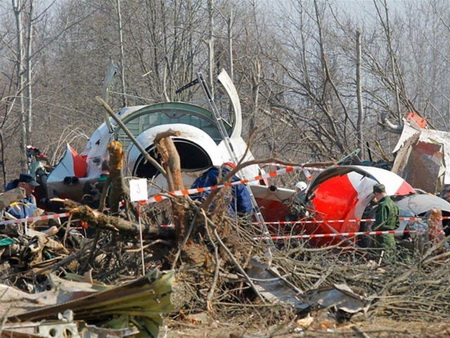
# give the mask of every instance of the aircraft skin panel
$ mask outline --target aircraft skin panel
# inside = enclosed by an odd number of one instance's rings
[[[52,170],[47,179],[46,185],[47,187],[47,197],[50,198],[57,196],[64,198],[69,198],[75,200],[81,199],[82,195],[82,189],[85,182],[95,180],[97,176],[86,176],[86,163],[84,158],[80,155],[67,143],[65,153],[56,167]],[[64,183],[64,177],[77,177],[78,181],[68,184]]]
[[[117,114],[122,120],[126,124],[147,115],[152,117],[152,114],[168,114],[168,120],[172,113],[187,117],[181,119],[186,120],[188,116],[196,116],[205,121],[209,121],[211,132],[218,135],[218,131],[214,132],[215,125],[213,113],[201,107],[191,104],[176,102],[169,102],[150,105],[145,105],[122,108]],[[100,175],[101,171],[97,164],[100,160],[100,164],[107,156],[107,144],[113,140],[113,134],[109,131],[106,123],[104,121],[94,132],[88,141],[86,147],[81,154],[87,155],[88,172],[88,176]],[[165,131],[171,128],[175,125],[180,124],[190,126],[189,123],[165,123]],[[110,117],[109,122],[113,127],[117,127],[117,123]],[[226,122],[226,129],[231,135],[231,126]],[[158,124],[153,126],[150,124],[146,130],[160,125]],[[217,160],[217,166],[222,162]],[[139,137],[136,133],[135,137]]]
[[[234,119],[233,120],[233,128],[232,133],[230,137],[233,138],[240,138],[242,133],[242,115],[240,101],[237,90],[234,85],[232,80],[223,68],[218,77],[218,79],[222,85],[225,89],[230,99],[233,106]]]
[[[247,150],[247,145],[245,141],[240,137],[238,138],[230,138],[229,140],[232,145],[235,155],[239,162],[241,158]],[[244,168],[237,173],[238,176],[243,179],[251,179],[259,174],[264,171],[257,165],[252,165]],[[222,156],[222,163],[229,161],[235,162],[232,157],[228,152],[223,140],[219,145],[218,148]],[[242,162],[254,160],[252,153],[248,151],[245,158]]]
[[[287,189],[281,188],[271,187],[260,185],[251,184],[250,187],[259,207],[265,221],[270,222],[283,221],[290,212],[290,204],[294,195],[295,191],[291,189]],[[277,229],[281,226],[277,225],[275,226],[269,227],[269,230]]]
[[[357,192],[346,174],[343,176],[336,176],[322,183],[315,191],[315,195],[312,201],[314,208],[316,218],[325,220],[329,219],[334,220],[341,219],[345,219],[350,210],[354,206],[354,201],[357,197]]]
[[[68,144],[67,143],[65,153],[63,157],[59,163],[52,171],[48,177],[47,182],[48,183],[49,183],[64,179],[64,177],[69,176],[73,176],[75,175],[74,166],[73,155],[71,149],[72,147]]]
[[[93,134],[90,138],[85,148],[81,154],[86,156],[87,168],[87,177],[98,177],[101,173],[101,165],[104,160],[106,160],[108,155],[107,148],[108,143],[113,140],[113,135],[109,131],[105,122],[100,127],[95,130]]]
[[[173,124],[169,126],[166,125],[154,127],[143,132],[137,137],[137,141],[146,149],[153,145],[153,142],[156,135],[169,129],[180,132],[180,136],[175,137],[178,139],[185,139],[193,142],[203,149],[209,156],[213,165],[219,165],[222,163],[222,159],[216,143],[204,132],[200,129],[189,125],[179,124]],[[135,145],[130,145],[126,151],[128,168],[132,171],[135,167],[137,162],[142,155]]]
[[[380,168],[359,166],[343,166],[339,168],[329,168],[329,173],[323,172],[321,178],[311,184],[311,191],[308,191],[308,197],[314,208],[315,212],[315,218],[322,220],[346,220],[341,223],[337,223],[310,225],[305,225],[305,232],[310,233],[349,232],[359,231],[359,222],[354,222],[355,219],[361,219],[367,206],[373,198],[373,185],[380,183],[385,184],[388,195],[407,195],[416,192],[409,184],[396,174]],[[342,239],[338,237],[330,239],[322,239],[315,241],[315,245],[327,245],[339,243]]]
[[[208,110],[196,105],[177,102],[168,102],[166,103],[161,103],[144,107],[122,117],[122,121],[133,134],[136,137],[145,130],[161,125],[184,124],[193,126],[203,130],[213,138],[218,143],[221,139],[220,133],[217,127],[214,114]],[[226,130],[228,135],[231,135],[232,127],[224,120]],[[127,138],[119,127],[116,132],[120,138]]]
[[[409,193],[414,193],[415,191],[405,180],[396,174],[390,171],[385,170],[380,168],[373,167],[355,166],[356,167],[363,170],[368,174],[375,178],[378,182],[384,184],[386,188],[387,195],[403,195]]]

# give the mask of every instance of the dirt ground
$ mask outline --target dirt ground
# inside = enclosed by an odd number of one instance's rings
[[[262,329],[254,326],[246,327],[241,324],[222,323],[217,321],[213,321],[208,324],[199,324],[175,321],[166,321],[166,325],[162,329],[159,336],[168,338],[183,337],[208,337],[233,338],[244,337],[248,338],[257,337],[365,337],[438,337],[450,337],[450,324],[445,322],[441,323],[413,322],[403,321],[395,321],[388,318],[377,318],[372,320],[360,318],[340,325],[330,325],[330,327],[324,322],[313,324],[307,329],[303,329],[294,323],[286,325],[276,325]]]

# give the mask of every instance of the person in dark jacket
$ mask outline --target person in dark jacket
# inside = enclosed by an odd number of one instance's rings
[[[378,184],[373,186],[373,190],[374,196],[378,203],[376,211],[375,223],[372,228],[376,231],[383,231],[396,230],[399,226],[399,208],[387,193],[383,184]],[[376,235],[376,242],[377,246],[385,251],[386,258],[391,261],[395,258],[396,246],[394,235],[388,234]]]
[[[35,189],[39,185],[31,174],[25,173],[19,175],[17,182],[17,187],[24,188],[26,197],[20,201],[12,203],[7,209],[6,211],[13,216],[19,219],[24,218],[30,217],[34,215],[38,208],[37,209],[36,199],[33,193]]]
[[[240,216],[245,216],[252,212],[253,208],[251,201],[250,193],[248,192],[247,187],[243,184],[232,185],[231,189],[232,199],[229,204],[230,210],[236,213]],[[220,168],[216,167],[212,167],[196,179],[191,188],[195,188],[208,187],[217,185],[220,180],[219,175],[223,178],[232,170],[237,166],[232,162],[224,162]],[[201,194],[194,195],[191,197],[195,200],[199,200],[204,201],[211,191],[208,191]],[[234,175],[231,180],[233,182],[241,180],[238,176]]]

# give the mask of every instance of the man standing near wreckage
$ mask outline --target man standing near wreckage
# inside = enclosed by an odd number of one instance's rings
[[[24,173],[20,175],[18,180],[13,183],[17,186],[24,189],[26,197],[20,201],[12,203],[8,208],[7,212],[13,216],[18,219],[30,217],[34,215],[37,209],[36,199],[33,194],[35,189],[39,185],[31,174]]]
[[[375,222],[373,226],[373,230],[378,231],[385,231],[394,230],[399,227],[399,208],[387,193],[383,184],[377,184],[373,186],[374,197],[378,203],[376,214]],[[387,260],[391,261],[395,258],[396,246],[394,235],[388,234],[384,234],[375,236],[375,242],[378,248],[380,248],[384,250]]]
[[[232,199],[229,204],[230,211],[242,217],[248,217],[251,215],[253,208],[250,195],[245,185],[243,184],[231,186],[231,191]],[[236,164],[232,162],[225,162],[219,167],[212,167],[196,179],[191,188],[200,188],[214,186],[218,184],[220,180],[224,177],[231,171],[236,168]],[[205,200],[209,192],[205,192],[201,194],[193,195],[191,199],[198,200]],[[241,179],[235,175],[231,179],[232,183]]]

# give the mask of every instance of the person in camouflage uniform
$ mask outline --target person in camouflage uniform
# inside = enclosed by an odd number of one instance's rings
[[[375,222],[373,226],[373,230],[378,231],[383,231],[396,230],[399,226],[399,208],[387,193],[383,184],[378,184],[373,186],[373,190],[374,196],[378,203],[376,214]],[[385,252],[386,259],[391,261],[395,258],[396,246],[394,235],[388,234],[378,235],[377,234],[375,242],[377,247],[383,249]]]

